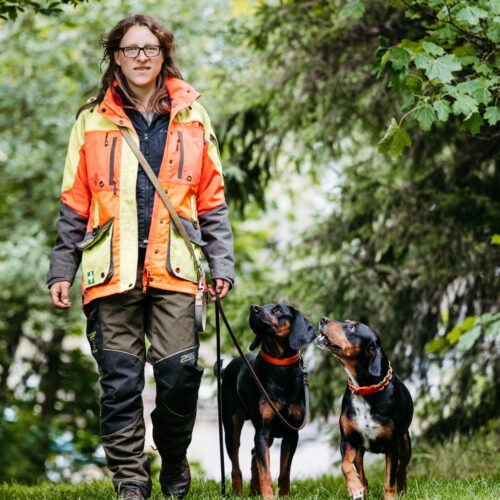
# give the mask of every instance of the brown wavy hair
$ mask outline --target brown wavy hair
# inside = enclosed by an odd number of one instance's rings
[[[181,72],[174,63],[173,56],[175,46],[173,33],[164,28],[155,18],[142,14],[136,14],[121,20],[106,34],[101,37],[101,44],[104,48],[104,53],[101,63],[101,68],[106,65],[100,84],[97,97],[79,108],[77,116],[84,110],[100,104],[103,100],[108,89],[116,81],[133,107],[137,107],[140,102],[138,98],[131,90],[121,69],[114,60],[114,53],[120,45],[121,40],[127,31],[134,26],[146,26],[158,38],[164,58],[162,67],[157,79],[157,88],[147,105],[147,111],[153,111],[158,114],[164,114],[168,108],[169,98],[164,81],[168,77],[182,78]]]

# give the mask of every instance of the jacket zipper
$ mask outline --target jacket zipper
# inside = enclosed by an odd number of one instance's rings
[[[180,131],[178,131],[179,143],[178,142],[180,149],[180,154],[178,172],[178,178],[180,179],[182,178],[184,159],[184,152],[183,137],[183,133]]]
[[[116,182],[114,178],[115,153],[117,138],[113,137],[111,145],[110,154],[109,178],[109,185],[113,185],[113,189],[115,195],[116,193]],[[106,136],[106,140],[107,142],[107,138]]]

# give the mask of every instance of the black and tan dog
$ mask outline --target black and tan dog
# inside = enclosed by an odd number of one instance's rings
[[[250,486],[252,494],[259,494],[268,500],[273,497],[269,449],[275,437],[282,437],[280,464],[279,487],[279,496],[288,496],[290,491],[290,472],[292,460],[298,441],[298,431],[291,430],[280,421],[271,407],[261,394],[242,358],[239,357],[231,361],[223,373],[222,388],[223,414],[226,448],[232,463],[232,485],[234,494],[241,495],[242,489],[242,476],[239,464],[240,435],[244,421],[250,419],[255,429],[255,446],[252,452],[251,482]],[[304,391],[300,349],[312,342],[317,334],[314,327],[296,310],[286,305],[272,304],[263,306],[251,305],[249,323],[256,336],[250,347],[253,351],[261,342],[262,348],[258,355],[250,354],[246,356],[274,404],[286,420],[295,427],[299,427],[304,418]]]
[[[363,458],[365,451],[386,454],[386,471],[385,500],[396,498],[396,489],[399,495],[405,493],[407,468],[411,455],[411,444],[409,429],[413,413],[413,403],[407,388],[393,372],[389,362],[381,346],[380,337],[366,325],[352,321],[338,322],[324,317],[320,323],[320,334],[316,340],[316,345],[339,358],[343,365],[348,377],[348,386],[343,397],[340,420],[342,464],[342,469],[350,496],[354,499],[363,499],[368,493],[368,485],[363,468]]]

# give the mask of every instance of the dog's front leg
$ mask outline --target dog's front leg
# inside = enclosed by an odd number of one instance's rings
[[[400,447],[400,451],[398,467],[397,476],[397,493],[401,495],[406,494],[406,483],[407,469],[411,456],[411,440],[410,436],[407,431],[401,438]]]
[[[358,450],[343,438],[341,445],[341,450],[343,459],[341,468],[345,478],[349,494],[352,499],[361,499],[365,498],[365,491],[364,486],[355,468],[354,464]]]
[[[256,430],[255,437],[255,461],[257,468],[259,479],[259,483],[260,495],[266,500],[271,500],[273,496],[272,480],[270,466],[270,451],[269,449],[272,441],[271,434],[271,428],[270,423],[266,425],[265,421],[263,426]]]
[[[384,500],[392,500],[396,499],[396,486],[397,474],[399,458],[399,444],[398,440],[394,440],[390,450],[386,455],[386,482],[384,492]]]
[[[367,479],[364,472],[364,466],[363,461],[365,450],[361,448],[360,447],[357,451],[355,461],[355,466],[358,472],[358,474],[364,486],[365,496],[368,497],[368,484]]]
[[[291,431],[283,437],[281,446],[280,461],[280,473],[278,482],[279,488],[279,496],[290,496],[290,471],[293,457],[297,447],[298,439],[298,431]]]
[[[226,448],[232,464],[232,473],[231,471],[233,494],[241,497],[243,484],[239,460],[240,437],[242,428],[244,421],[244,415],[239,409],[232,415],[226,416],[224,421],[225,437]]]

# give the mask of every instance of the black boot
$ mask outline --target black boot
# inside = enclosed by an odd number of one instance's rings
[[[124,484],[120,487],[119,492],[119,500],[141,500],[145,499],[140,488],[136,486]]]
[[[185,455],[178,457],[171,457],[164,460],[162,458],[162,465],[159,478],[162,491],[165,496],[180,499],[184,498],[188,491],[190,486],[191,480],[190,468],[186,457]]]

